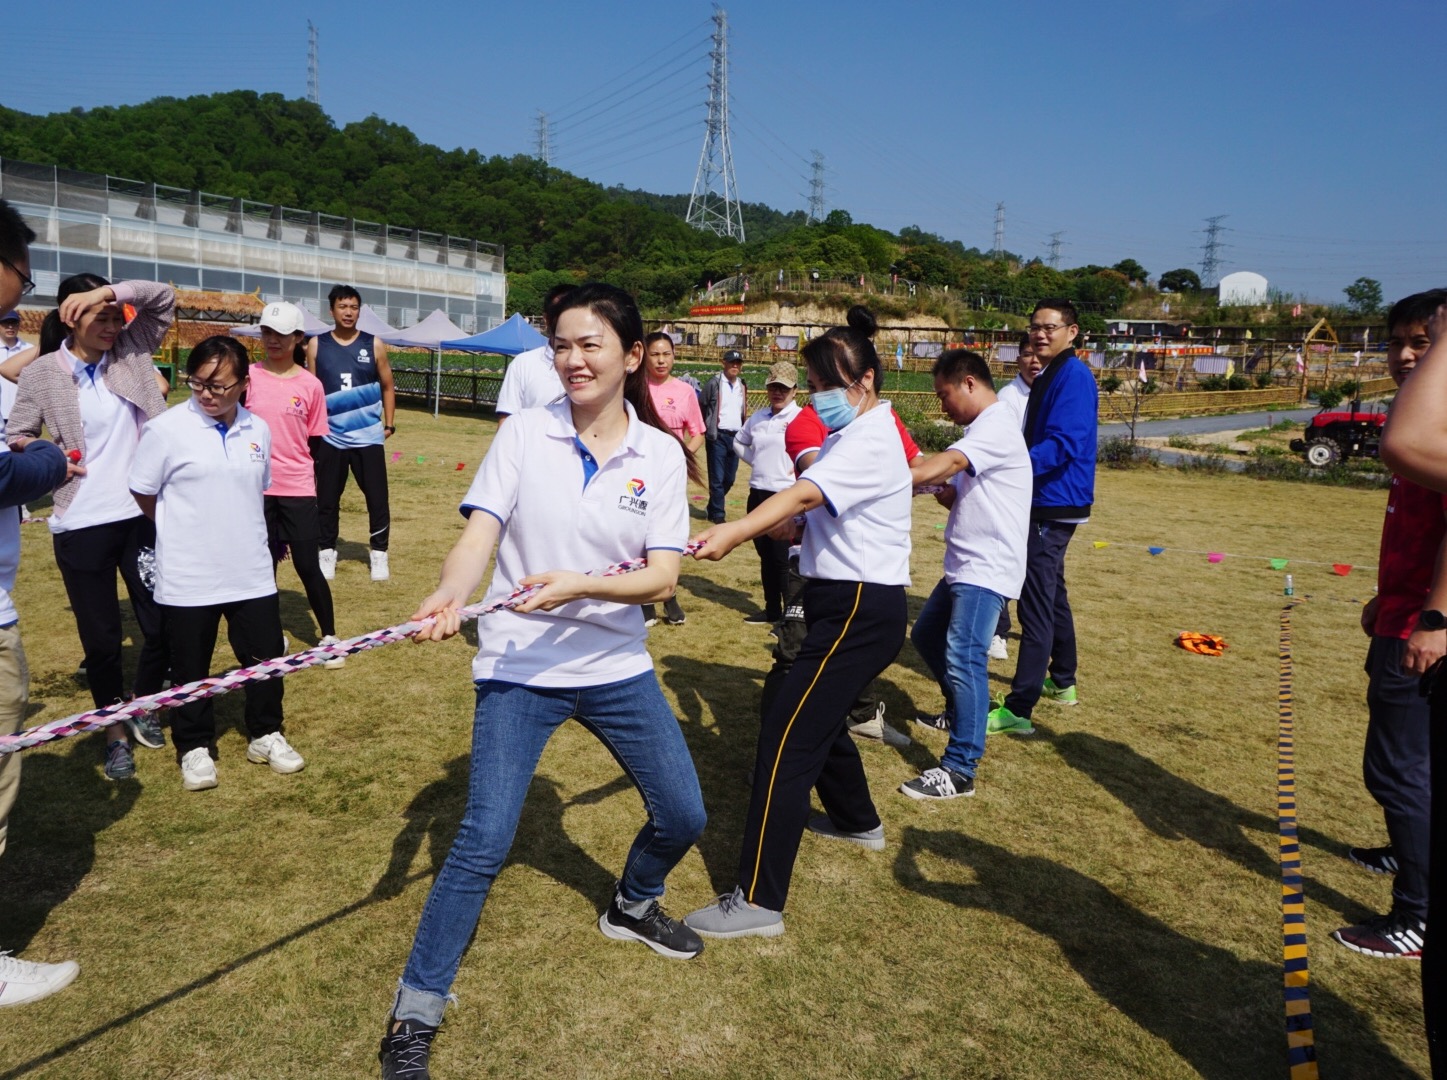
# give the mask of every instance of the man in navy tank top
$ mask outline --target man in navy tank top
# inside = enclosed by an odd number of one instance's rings
[[[370,573],[372,581],[387,581],[390,517],[384,441],[394,433],[395,398],[393,380],[385,343],[356,328],[361,309],[361,296],[354,287],[339,284],[330,289],[329,302],[335,329],[310,339],[307,344],[307,365],[326,391],[329,433],[313,445],[318,503],[320,563],[324,577],[334,579],[336,565],[340,499],[350,471],[363,493],[369,516]]]

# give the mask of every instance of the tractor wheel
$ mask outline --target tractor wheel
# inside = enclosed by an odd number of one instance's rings
[[[1308,440],[1305,452],[1305,458],[1308,464],[1315,468],[1324,468],[1339,462],[1342,456],[1340,448],[1334,440],[1320,438]]]

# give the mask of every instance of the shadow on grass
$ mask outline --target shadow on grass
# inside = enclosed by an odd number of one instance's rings
[[[294,652],[315,644],[320,636],[308,601],[304,592],[294,589],[279,589],[279,605],[283,631],[289,636],[290,642],[289,651]]]
[[[55,1063],[92,1042],[147,1016],[155,1011],[215,984],[236,971],[281,950],[288,945],[387,899],[374,893],[336,910],[219,967],[209,973],[149,1001],[0,1074],[0,1080],[12,1080]],[[426,876],[425,870],[402,881],[403,886]]]
[[[1014,920],[1052,940],[1092,991],[1143,1029],[1166,1042],[1195,1071],[1209,1080],[1233,1080],[1248,1076],[1286,1076],[1286,1038],[1280,967],[1264,961],[1244,961],[1229,951],[1191,939],[1122,900],[1096,880],[1047,859],[1019,855],[962,834],[907,827],[894,868],[897,882],[909,891],[965,909],[975,908]],[[1316,983],[1311,988],[1315,1025],[1331,1033],[1332,1071],[1341,1076],[1371,1076],[1377,1080],[1418,1076],[1378,1038],[1369,1019]],[[973,872],[971,882],[931,880],[917,863],[921,853],[946,860]]]
[[[611,781],[568,800],[561,798],[559,785],[549,778],[535,775],[528,791],[514,841],[505,865],[527,865],[571,888],[603,910],[612,897],[618,875],[604,867],[568,837],[562,817],[570,807],[594,805],[614,795],[634,788],[625,773]],[[381,899],[393,897],[418,876],[437,877],[457,832],[468,796],[469,755],[459,755],[447,763],[445,775],[422,788],[402,814],[408,821],[395,838],[390,861],[373,890],[372,897]],[[425,840],[428,848],[429,867],[424,873],[407,876]]]
[[[729,608],[749,616],[761,608],[759,597],[754,593],[728,586],[697,574],[685,573],[680,575],[678,586],[680,594],[680,603],[684,604],[684,596],[688,595]]]
[[[45,923],[50,912],[66,901],[86,878],[95,863],[96,835],[127,815],[142,791],[139,781],[110,782],[103,778],[98,738],[76,738],[67,754],[41,753],[24,756],[19,794],[10,818],[8,842],[0,867],[0,947],[20,955]]]
[[[1280,881],[1278,861],[1250,839],[1244,831],[1250,829],[1275,837],[1278,821],[1273,817],[1243,809],[1224,797],[1178,777],[1124,743],[1077,731],[1058,735],[1037,721],[1037,737],[1049,738],[1064,762],[1095,781],[1127,807],[1147,829],[1166,840],[1189,840],[1272,882]],[[1330,907],[1348,923],[1356,923],[1374,914],[1359,903],[1307,875],[1304,891],[1307,897]],[[1299,832],[1299,840],[1325,854],[1346,859],[1347,845],[1304,827]]]

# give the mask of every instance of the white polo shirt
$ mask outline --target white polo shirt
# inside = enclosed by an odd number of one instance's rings
[[[586,572],[642,556],[650,549],[682,551],[690,538],[684,452],[675,437],[641,422],[628,405],[629,427],[624,441],[607,461],[596,462],[580,447],[568,401],[515,414],[499,430],[460,507],[463,514],[486,511],[502,523],[494,574],[484,599],[489,603],[509,596],[523,577],[551,570]],[[472,666],[473,677],[541,687],[598,686],[623,680],[653,670],[640,607],[587,599],[528,614],[504,610],[485,617],[479,627],[480,645]],[[596,472],[585,480],[589,465],[596,464]]]
[[[1024,417],[1028,402],[1031,386],[1018,374],[1013,380],[997,392],[998,401],[1006,405],[1016,416],[1019,426],[1023,429]]]
[[[970,467],[955,475],[956,499],[950,511],[945,532],[944,579],[951,584],[964,583],[987,589],[1008,599],[1018,599],[1025,576],[1029,520],[1033,486],[1033,474],[1028,449],[1013,411],[1007,403],[999,400],[982,411],[949,450],[957,450],[970,461]]]
[[[734,443],[735,451],[751,468],[750,488],[778,493],[792,486],[795,481],[795,474],[785,446],[785,431],[790,421],[799,414],[801,408],[795,401],[791,401],[776,414],[768,404],[754,412],[735,437]]]
[[[720,376],[719,381],[718,429],[726,431],[739,431],[743,426],[746,403],[746,392],[742,378],[735,379],[731,384],[726,376]]]
[[[565,391],[554,364],[554,352],[549,344],[517,355],[508,366],[504,375],[495,409],[497,413],[511,415],[527,408],[534,408],[549,404],[565,396]]]
[[[817,484],[824,496],[824,505],[808,512],[800,554],[800,574],[807,578],[906,586],[910,584],[909,570],[912,487],[909,467],[900,451],[900,440],[889,403],[882,402],[843,428],[827,436],[818,456],[801,478]]]
[[[224,431],[190,399],[151,419],[143,429],[129,478],[129,488],[143,495],[156,495],[157,581],[152,595],[159,604],[181,607],[202,607],[271,595],[277,592],[264,519],[263,493],[270,483],[270,431],[264,421],[239,405],[232,426]]]
[[[95,366],[86,365],[63,344],[52,359],[74,377],[84,439],[82,464],[87,474],[79,480],[76,493],[63,514],[52,513],[47,521],[53,535],[92,526],[129,520],[140,515],[127,483],[144,417],[142,410],[110,390],[102,376],[112,357],[108,351]]]

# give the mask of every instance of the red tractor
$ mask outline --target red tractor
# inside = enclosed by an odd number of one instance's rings
[[[1355,407],[1355,402],[1350,411],[1321,412],[1310,419],[1303,439],[1294,439],[1289,444],[1292,451],[1303,452],[1307,463],[1316,468],[1324,468],[1350,457],[1365,457],[1374,459],[1378,457],[1382,429],[1386,420],[1386,411],[1363,411]]]

